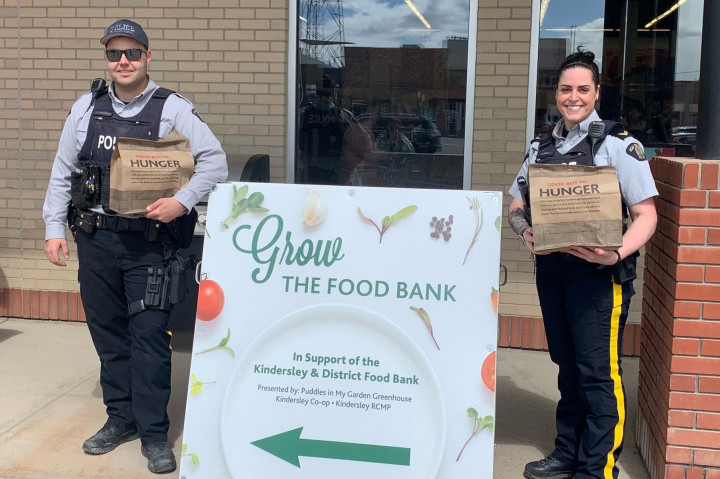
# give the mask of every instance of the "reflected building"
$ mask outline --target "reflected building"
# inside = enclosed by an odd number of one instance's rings
[[[305,93],[299,107],[299,140],[297,154],[298,177],[303,183],[313,176],[306,173],[309,168],[306,151],[308,133],[304,113],[321,91],[340,108],[351,113],[354,120],[362,122],[375,140],[375,149],[390,152],[378,165],[389,179],[380,186],[461,187],[463,154],[462,141],[465,129],[468,42],[466,38],[455,37],[444,40],[442,48],[426,48],[417,44],[407,44],[394,48],[347,46],[343,48],[343,67],[337,67],[303,56],[301,70]],[[443,138],[450,142],[455,138],[453,147],[443,149]],[[407,180],[407,175],[413,176],[412,183]]]

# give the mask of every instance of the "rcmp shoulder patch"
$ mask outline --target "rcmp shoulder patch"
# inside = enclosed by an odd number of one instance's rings
[[[628,155],[634,158],[639,161],[644,161],[647,159],[644,153],[642,146],[638,143],[632,143],[627,147],[626,152]]]
[[[198,118],[198,119],[204,123],[204,121],[199,114],[195,108],[192,109],[192,114]]]

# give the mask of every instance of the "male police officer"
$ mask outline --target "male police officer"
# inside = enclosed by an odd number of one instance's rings
[[[141,453],[147,457],[150,471],[161,474],[176,469],[175,457],[167,442],[169,421],[166,410],[170,394],[171,364],[170,335],[167,329],[170,310],[132,307],[144,298],[148,282],[148,271],[162,266],[171,247],[159,234],[172,220],[187,218],[186,213],[218,182],[227,179],[226,158],[220,144],[188,100],[155,84],[146,73],[151,57],[148,38],[142,27],[133,21],[122,19],[109,26],[100,41],[106,47],[105,54],[112,83],[109,88],[96,88],[80,97],[73,106],[64,126],[52,170],[43,211],[46,228],[45,252],[50,262],[63,267],[70,254],[65,237],[69,206],[78,249],[80,291],[89,330],[101,364],[100,381],[108,419],[98,432],[82,444],[86,454],[105,454],[123,443],[141,437]],[[170,198],[161,198],[148,206],[146,217],[122,217],[114,214],[108,203],[109,162],[117,137],[131,137],[158,140],[174,129],[188,137],[196,165],[189,184]]]

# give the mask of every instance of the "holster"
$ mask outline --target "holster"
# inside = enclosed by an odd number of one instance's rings
[[[194,207],[188,213],[178,217],[172,221],[163,225],[166,234],[172,244],[176,247],[182,249],[188,248],[191,245],[195,230],[195,226],[197,222],[198,214]]]
[[[185,258],[175,253],[170,256],[162,266],[156,266],[148,268],[148,280],[144,299],[128,304],[128,314],[132,315],[148,309],[171,310],[174,305],[184,301],[189,291],[188,282],[193,274],[198,260],[195,255]]]

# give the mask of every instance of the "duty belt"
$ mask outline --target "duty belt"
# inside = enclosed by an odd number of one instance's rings
[[[160,222],[142,217],[138,218],[129,218],[118,216],[106,215],[77,209],[76,213],[75,224],[78,228],[90,233],[95,230],[108,230],[114,232],[119,232],[146,231],[156,223],[155,227],[159,229]]]

